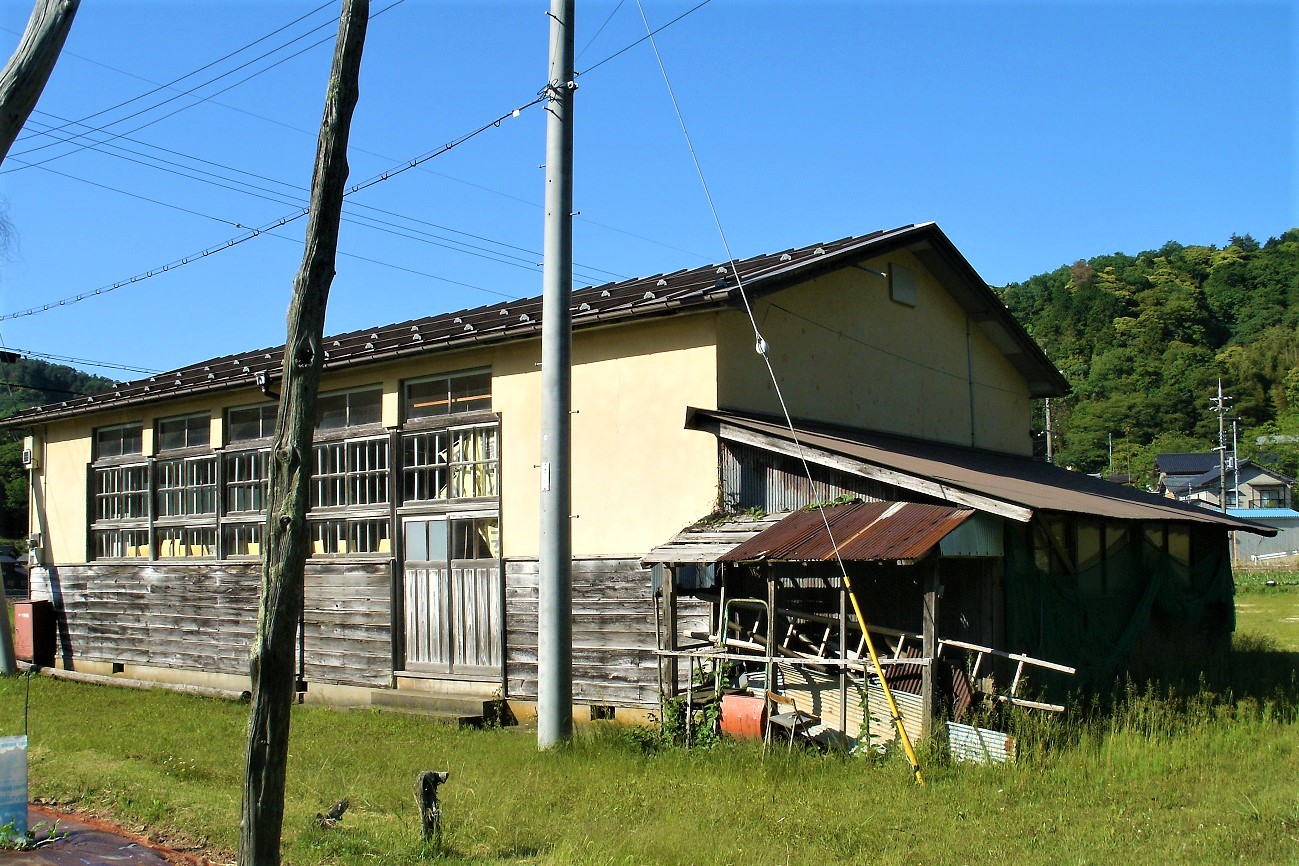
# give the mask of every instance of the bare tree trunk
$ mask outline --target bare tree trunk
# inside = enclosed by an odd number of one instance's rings
[[[323,329],[329,289],[334,275],[338,233],[348,168],[346,153],[352,114],[358,98],[358,78],[368,16],[368,0],[344,0],[315,165],[305,248],[288,315],[281,394],[270,466],[266,543],[257,633],[251,653],[252,703],[250,714],[238,863],[242,866],[275,866],[279,865],[290,713],[295,693],[294,641],[303,602],[304,572],[308,546],[307,512],[316,397],[323,359]]]
[[[22,41],[0,74],[0,164],[4,161],[10,148],[35,106],[55,65],[74,19],[80,0],[37,0]],[[0,675],[8,676],[17,673],[16,659],[9,617],[9,604],[0,578]],[[6,227],[0,227],[0,238],[7,237]]]
[[[22,40],[0,76],[0,163],[6,157],[10,148],[35,106],[52,72],[71,27],[80,0],[37,0]]]

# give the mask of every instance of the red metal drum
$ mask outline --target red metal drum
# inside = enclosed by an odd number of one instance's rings
[[[735,694],[729,694],[722,697],[720,726],[722,733],[736,739],[759,739],[763,737],[766,719],[766,710],[764,698]]]

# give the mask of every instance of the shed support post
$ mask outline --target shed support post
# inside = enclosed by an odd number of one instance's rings
[[[935,688],[937,640],[938,603],[939,597],[939,578],[938,559],[923,565],[923,612],[922,629],[923,655],[929,662],[923,667],[922,680],[922,726],[921,737],[931,736],[933,732],[935,709]]]
[[[675,573],[672,568],[664,567],[661,588],[663,595],[666,649],[674,651],[678,649],[678,630],[677,601],[675,589]],[[667,685],[667,693],[669,697],[676,697],[680,685],[678,657],[670,656],[665,659],[664,677]]]

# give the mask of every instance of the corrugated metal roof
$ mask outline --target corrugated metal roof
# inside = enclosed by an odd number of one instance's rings
[[[1227,514],[1233,517],[1255,520],[1266,523],[1270,520],[1293,520],[1299,518],[1299,511],[1286,508],[1247,508],[1241,509],[1227,508]]]
[[[759,517],[749,514],[738,514],[719,519],[706,520],[685,529],[667,542],[654,548],[641,561],[646,564],[716,563],[724,555],[739,545],[771,527],[786,516],[782,512]]]
[[[721,557],[720,562],[782,561],[787,562],[834,561],[836,544],[844,561],[883,561],[919,559],[935,547],[941,539],[975,513],[973,509],[905,502],[871,502],[828,506],[822,511],[814,509],[794,512]],[[826,522],[831,530],[827,535]]]
[[[1036,397],[1065,393],[1066,381],[940,229],[933,223],[923,223],[736,260],[735,269],[751,296],[758,296],[897,249],[914,247],[927,265],[946,273],[955,297],[978,323],[1004,337],[998,344],[1025,377]],[[542,298],[532,297],[325,337],[325,370],[334,370],[397,358],[535,337],[541,333]],[[572,327],[580,329],[631,319],[739,304],[736,278],[729,265],[715,264],[578,289],[571,296]],[[0,427],[10,427],[171,398],[257,385],[258,376],[276,380],[282,370],[283,346],[217,358],[123,384],[101,394],[28,409],[0,421]]]
[[[964,492],[1033,511],[1051,511],[1125,520],[1179,521],[1243,530],[1262,535],[1276,535],[1276,529],[1121,485],[1022,456],[981,450],[878,432],[801,421],[796,423],[797,441],[809,461],[836,466],[844,472],[843,462],[825,458],[845,457],[866,467],[879,467],[895,473],[890,483],[906,489],[909,479],[925,489],[924,494],[955,501],[948,497]],[[709,430],[726,439],[734,431],[753,433],[787,449],[796,443],[783,421],[763,415],[692,409],[686,420],[687,428]]]

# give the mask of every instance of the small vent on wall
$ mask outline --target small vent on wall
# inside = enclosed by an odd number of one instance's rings
[[[891,262],[888,269],[890,298],[892,301],[915,308],[918,304],[918,281],[915,272],[908,268]]]

